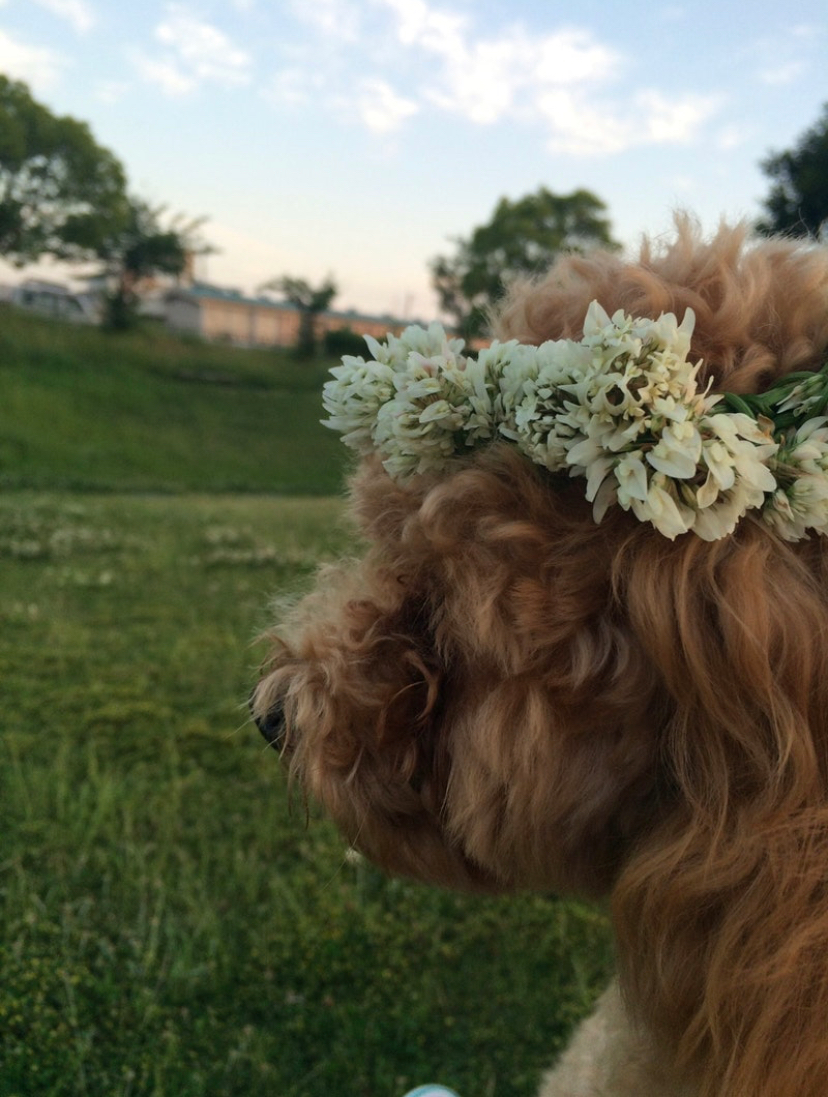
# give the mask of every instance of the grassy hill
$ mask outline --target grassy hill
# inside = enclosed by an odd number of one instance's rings
[[[146,491],[232,491],[298,494],[329,494],[339,489],[345,455],[336,435],[321,426],[321,389],[330,362],[299,362],[283,351],[237,349],[178,338],[153,328],[119,335],[34,317],[7,306],[0,308],[0,385],[3,427],[0,433],[0,487]]]

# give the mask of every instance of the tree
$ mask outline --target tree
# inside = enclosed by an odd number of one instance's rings
[[[824,105],[822,117],[815,125],[805,132],[792,150],[773,154],[761,163],[762,170],[774,183],[764,204],[768,215],[756,225],[763,234],[782,233],[796,237],[819,236],[828,221],[828,104]]]
[[[457,252],[453,257],[436,256],[430,263],[432,278],[443,311],[453,317],[461,333],[467,337],[480,335],[485,331],[489,312],[510,279],[521,274],[533,275],[546,269],[558,253],[565,251],[584,251],[594,246],[619,247],[612,239],[604,203],[588,190],[580,189],[568,195],[556,195],[542,187],[537,192],[514,201],[502,197],[489,222],[475,229],[468,239],[456,238]]]
[[[0,75],[0,254],[19,266],[46,254],[69,260],[84,260],[92,257],[105,237],[120,228],[126,216],[126,182],[122,166],[113,154],[95,142],[87,125],[69,117],[57,117],[32,98],[26,86]]]
[[[285,299],[295,306],[300,311],[300,322],[297,348],[300,354],[310,357],[315,353],[317,339],[316,320],[319,315],[327,310],[339,290],[330,275],[318,288],[312,287],[306,280],[289,276],[283,276],[266,283],[259,288],[264,291],[273,290],[283,295]]]
[[[178,216],[167,230],[161,227],[162,207],[152,207],[141,199],[131,198],[127,200],[126,219],[122,226],[105,239],[98,249],[97,256],[105,262],[104,274],[107,287],[104,325],[111,328],[126,329],[135,321],[142,283],[159,274],[180,275],[186,266],[188,254],[208,250],[195,238],[202,221],[197,220],[186,223]]]

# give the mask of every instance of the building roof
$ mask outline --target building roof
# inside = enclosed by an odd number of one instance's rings
[[[167,297],[180,298],[191,300],[204,299],[222,300],[226,302],[260,306],[283,310],[294,308],[286,302],[278,302],[264,296],[249,296],[236,289],[220,287],[205,283],[197,282],[188,287],[178,287],[169,291]]]
[[[209,299],[284,311],[296,311],[296,306],[286,301],[280,301],[264,295],[249,296],[236,289],[220,287],[207,283],[195,282],[189,287],[182,287],[171,290],[167,295],[169,297],[188,300]],[[362,321],[379,322],[391,325],[404,325],[418,321],[396,319],[388,314],[372,315],[358,312],[353,309],[343,311],[327,310],[322,314],[348,321]]]

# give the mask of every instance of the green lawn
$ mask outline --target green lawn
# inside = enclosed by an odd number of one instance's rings
[[[31,323],[57,344],[86,339],[92,365],[79,362],[89,403],[98,391],[100,423],[141,425],[153,387],[205,392],[192,421],[211,422],[228,445],[203,458],[210,470],[185,450],[187,397],[173,419],[146,424],[149,450],[129,467],[72,451],[66,422],[38,442],[31,427],[52,385],[52,412],[70,401],[71,385],[58,383],[53,352],[38,388],[28,347],[25,367],[0,358],[0,375],[30,392],[2,427],[5,483],[39,485],[0,493],[0,673],[3,687],[0,793],[0,1097],[221,1097],[397,1097],[417,1082],[440,1079],[467,1097],[528,1097],[571,1024],[599,990],[611,964],[606,919],[589,907],[542,897],[482,901],[384,878],[367,864],[350,862],[333,828],[299,800],[290,805],[278,761],[248,722],[245,703],[262,652],[253,639],[268,622],[269,599],[307,586],[317,563],[349,547],[335,498],[263,495],[255,465],[232,464],[243,439],[243,403],[226,404],[230,382],[172,381],[174,354],[213,353],[211,348],[156,346],[158,377],[118,367],[136,382],[133,403],[100,359],[101,335]],[[272,484],[300,482],[272,436],[264,461]],[[28,439],[30,462],[24,475],[8,459],[7,435]],[[285,361],[280,376],[304,384],[303,367]],[[311,486],[320,492],[342,473],[335,464]],[[183,453],[180,482],[173,483],[174,452]],[[245,493],[219,494],[212,489],[232,482]],[[261,367],[256,357],[238,368],[254,376]],[[60,441],[63,464],[47,480]],[[75,430],[85,416],[79,399]]]

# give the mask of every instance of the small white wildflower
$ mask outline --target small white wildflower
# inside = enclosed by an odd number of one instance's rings
[[[644,503],[647,499],[649,483],[648,481],[649,473],[642,454],[638,451],[632,451],[621,458],[617,463],[614,470],[615,476],[618,486],[617,496],[619,504],[626,510],[630,509],[633,498]]]
[[[734,484],[733,488],[717,494],[715,501],[696,511],[692,528],[695,534],[704,540],[711,541],[717,540],[733,532],[737,523],[750,508],[761,505],[764,495],[757,501],[753,493],[742,484]]]
[[[705,462],[716,478],[722,488],[729,488],[737,477],[746,487],[761,493],[772,492],[776,489],[776,479],[766,463],[778,452],[779,446],[765,429],[747,415],[736,413],[731,414],[718,413],[702,418],[700,425],[710,439],[714,436],[722,443],[722,447],[708,446],[702,448]],[[732,479],[726,468],[729,463],[732,469]]]
[[[789,458],[792,464],[807,471],[814,473],[825,471],[828,465],[828,417],[819,417],[808,420],[798,428],[794,437]]]
[[[345,445],[361,452],[367,452],[372,447],[372,432],[379,409],[394,395],[394,370],[389,366],[376,361],[366,362],[361,358],[348,356],[343,358],[342,365],[332,369],[333,380],[329,380],[323,387],[323,404],[330,417],[322,423],[327,427],[342,432]]]
[[[417,354],[426,359],[439,358],[446,360],[459,357],[464,347],[464,341],[460,339],[449,339],[442,326],[435,322],[425,329],[418,325],[411,325],[404,330],[401,336],[397,337],[389,333],[384,344],[369,336],[364,337],[374,360],[382,364],[386,364],[398,369],[404,369],[411,354]]]
[[[697,426],[694,422],[686,420],[682,422],[673,422],[665,428],[658,443],[647,455],[647,461],[658,471],[679,479],[689,479],[696,475],[698,463],[702,453],[702,438]]]
[[[389,470],[416,472],[440,471],[457,450],[491,438],[495,430],[492,385],[488,378],[485,364],[454,355],[451,344],[432,329],[429,340],[411,339],[416,346],[433,350],[439,341],[441,353],[426,358],[420,349],[411,351],[403,366],[398,367],[393,378],[397,396],[378,411],[374,440]]]
[[[550,341],[537,348],[530,348],[534,353],[521,355],[504,370],[500,385],[499,410],[503,418],[498,427],[501,434],[517,442],[521,450],[531,459],[553,471],[558,471],[566,465],[566,447],[574,432],[564,414],[568,397],[567,388],[588,356],[585,350],[567,341]]]
[[[828,417],[817,417],[806,421],[800,426],[791,440],[781,446],[773,469],[781,484],[763,512],[763,518],[785,540],[798,541],[808,537],[808,530],[824,533],[828,532],[828,459]]]
[[[694,511],[679,500],[674,486],[668,477],[662,473],[656,473],[650,482],[645,501],[630,497],[630,507],[640,520],[650,522],[665,536],[672,540],[677,536],[686,532],[693,526],[695,515]]]
[[[588,501],[593,501],[596,497],[603,483],[612,470],[616,460],[611,456],[605,456],[599,458],[591,463],[587,470],[587,484],[586,497]]]
[[[763,519],[784,540],[795,542],[807,538],[809,529],[821,534],[828,534],[828,484],[823,476],[805,473],[793,480],[788,487],[777,490],[762,512]]]

